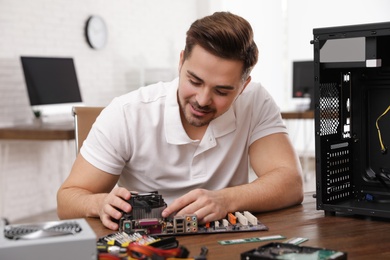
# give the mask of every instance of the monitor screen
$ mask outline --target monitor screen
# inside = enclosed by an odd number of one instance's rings
[[[24,75],[31,106],[40,105],[58,104],[80,102],[82,101],[75,69],[73,59],[71,58],[60,58],[38,57],[21,57],[21,59]]]
[[[294,61],[293,64],[292,88],[292,98],[307,98],[309,102],[307,109],[312,110],[314,109],[314,101],[313,103],[314,97],[314,62],[309,60],[305,61]]]
[[[314,92],[314,65],[313,61],[294,61],[293,64],[293,97],[296,98],[311,97]]]

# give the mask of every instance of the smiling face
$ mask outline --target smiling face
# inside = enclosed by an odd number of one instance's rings
[[[197,44],[193,49],[190,56],[184,60],[182,51],[180,58],[178,99],[181,110],[181,116],[183,125],[186,130],[196,127],[206,127],[214,119],[226,112],[231,106],[237,97],[239,96],[250,81],[250,77],[245,81],[242,80],[242,69],[243,65],[241,61],[224,59],[211,54]]]

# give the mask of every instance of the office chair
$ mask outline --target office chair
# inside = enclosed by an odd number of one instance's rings
[[[92,126],[96,119],[104,108],[105,107],[90,107],[80,106],[76,106],[72,108],[72,113],[74,117],[75,127],[75,134],[76,150],[76,154],[78,154],[82,145],[88,134]]]

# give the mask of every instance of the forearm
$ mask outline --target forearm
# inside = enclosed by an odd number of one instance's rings
[[[107,193],[103,193],[93,194],[85,190],[79,188],[70,188],[60,189],[57,195],[57,214],[60,219],[80,218],[89,217],[99,217],[99,211],[101,203],[107,195]]]
[[[265,174],[251,183],[224,189],[220,191],[225,199],[227,208],[229,212],[242,211],[246,210],[254,212],[270,211],[298,204],[302,202],[303,198],[302,178],[300,174],[294,170],[281,168],[271,173]]]

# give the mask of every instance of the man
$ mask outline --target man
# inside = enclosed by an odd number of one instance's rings
[[[195,214],[202,223],[224,218],[228,212],[247,210],[254,212],[273,210],[301,203],[303,198],[301,171],[299,161],[289,140],[278,109],[273,100],[261,85],[252,83],[250,73],[257,61],[258,53],[250,24],[242,18],[227,12],[220,12],[195,21],[187,32],[186,45],[180,56],[178,79],[167,83],[159,83],[142,88],[115,99],[100,115],[83,145],[69,176],[58,191],[58,214],[60,218],[99,217],[106,227],[115,230],[119,227],[113,220],[121,218],[121,211],[130,212],[132,207],[126,202],[131,196],[130,191],[147,192],[157,190],[164,198],[168,205],[162,215],[166,217],[173,214]],[[258,177],[254,182],[248,184],[248,173],[249,163]]]

